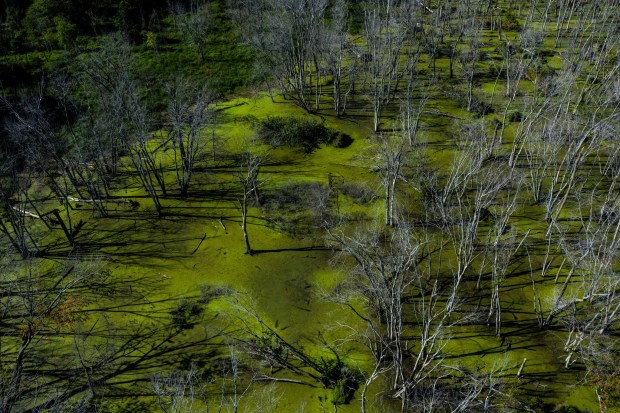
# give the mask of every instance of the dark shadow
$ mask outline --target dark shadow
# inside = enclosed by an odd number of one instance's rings
[[[333,249],[328,247],[322,246],[312,246],[310,247],[290,248],[286,248],[266,250],[252,250],[252,254],[254,255],[267,253],[288,252],[293,252],[316,251],[332,251]]]

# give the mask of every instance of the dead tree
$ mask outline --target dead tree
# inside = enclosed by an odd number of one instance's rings
[[[162,214],[162,207],[158,190],[166,196],[166,187],[162,169],[161,154],[162,145],[158,145],[153,142],[152,130],[154,129],[152,115],[141,100],[139,86],[132,71],[133,67],[133,59],[129,45],[119,36],[110,36],[103,39],[101,49],[85,58],[82,64],[84,75],[83,81],[91,90],[94,105],[92,116],[102,118],[98,123],[111,148],[111,156],[116,157],[122,152],[126,153],[139,178],[144,189],[152,201],[157,213]],[[112,165],[117,165],[115,159]]]
[[[253,251],[251,247],[247,227],[248,206],[251,196],[258,200],[258,191],[261,183],[258,178],[261,167],[264,161],[262,157],[249,151],[244,151],[241,156],[241,168],[236,174],[237,180],[241,187],[242,192],[241,197],[238,201],[242,215],[242,222],[241,226],[243,234],[246,254],[252,255]]]
[[[209,13],[209,3],[201,1],[191,1],[189,9],[185,9],[180,2],[175,4],[171,7],[172,17],[176,29],[180,34],[182,39],[188,46],[196,49],[200,56],[201,61],[204,63],[206,59],[206,53],[205,46],[211,20]]]
[[[365,12],[364,34],[367,52],[366,73],[367,95],[371,103],[373,115],[373,131],[376,132],[380,130],[381,117],[385,107],[392,99],[401,77],[399,56],[406,37],[398,7],[392,7],[391,0],[374,0]]]
[[[395,225],[394,217],[396,212],[396,187],[401,175],[402,170],[406,163],[405,142],[405,137],[402,133],[398,136],[380,135],[378,138],[377,160],[375,169],[379,172],[380,177],[385,193],[385,225],[391,226]]]
[[[398,227],[394,229],[388,229],[377,233],[367,232],[359,233],[353,237],[346,235],[338,229],[330,230],[328,241],[339,248],[342,252],[355,260],[356,266],[351,273],[351,287],[360,293],[366,303],[367,316],[362,316],[376,334],[375,341],[385,337],[394,359],[394,386],[404,381],[403,363],[404,359],[404,352],[402,340],[403,328],[403,296],[409,287],[415,280],[415,268],[419,246],[410,238],[410,234],[406,229]]]
[[[178,185],[182,196],[188,196],[190,184],[194,171],[197,162],[204,153],[204,149],[206,145],[206,139],[202,138],[201,134],[210,121],[209,105],[212,101],[212,95],[206,90],[197,88],[187,79],[178,78],[166,86],[168,94],[168,111],[167,115],[174,152],[174,160]]]
[[[348,44],[346,28],[348,16],[347,3],[343,0],[337,0],[332,7],[332,18],[330,23],[327,27],[327,37],[326,44],[328,51],[326,54],[327,64],[331,73],[333,88],[333,105],[336,115],[341,115],[346,109],[344,83],[347,72],[345,65],[345,60],[352,57],[350,55],[351,45]]]

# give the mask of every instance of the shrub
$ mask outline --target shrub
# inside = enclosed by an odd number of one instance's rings
[[[271,193],[266,198],[262,208],[269,212],[280,211],[288,207],[297,212],[301,208],[315,210],[318,206],[328,201],[328,190],[327,186],[318,182],[289,182]]]
[[[469,112],[478,117],[490,114],[494,112],[494,108],[490,103],[485,101],[481,99],[477,96],[473,94],[471,102],[467,101],[467,96],[460,88],[456,87],[446,87],[443,91],[445,96],[456,101],[463,109],[467,109],[469,103]]]
[[[330,144],[339,148],[348,146],[352,141],[351,137],[342,133],[328,128],[314,119],[290,118],[271,116],[259,123],[259,128],[257,133],[258,137],[261,141],[274,147],[281,146],[300,147],[306,152],[310,152],[318,148],[320,144]]]
[[[352,137],[350,135],[342,133],[343,132],[333,131],[328,136],[330,140],[327,143],[337,148],[345,148],[351,145],[353,141]]]
[[[345,404],[349,404],[360,385],[361,379],[360,375],[351,369],[345,366],[340,366],[338,373],[338,378],[335,382],[332,392],[332,403],[337,406]]]
[[[177,306],[170,312],[174,326],[181,330],[192,329],[197,322],[199,317],[204,311],[202,307],[199,303],[191,301],[187,299],[183,299],[178,302]]]
[[[339,186],[338,188],[341,193],[354,199],[358,203],[363,205],[367,204],[372,201],[376,198],[376,194],[372,189],[367,186],[353,183],[348,183]]]
[[[502,17],[502,28],[507,31],[520,31],[521,29],[521,25],[517,19],[512,13],[508,13],[503,19]]]
[[[199,286],[200,290],[200,296],[197,302],[201,304],[207,304],[212,301],[220,297],[231,295],[234,291],[230,287],[224,286],[213,286],[205,284],[202,284]]]
[[[327,186],[318,182],[290,182],[272,191],[264,192],[264,201],[262,205],[263,210],[270,216],[269,222],[271,227],[279,231],[298,236],[309,235],[324,223],[328,219],[331,202],[329,195],[329,190]]]
[[[523,118],[523,114],[519,111],[515,111],[517,110],[509,112],[507,118],[509,122],[521,122]]]
[[[471,103],[470,112],[474,114],[474,116],[478,117],[490,114],[494,112],[493,106],[489,103],[478,98],[474,96]]]

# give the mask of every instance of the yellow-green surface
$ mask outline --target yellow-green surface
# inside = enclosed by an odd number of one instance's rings
[[[324,247],[321,231],[293,237],[277,230],[270,223],[272,216],[253,206],[249,212],[249,233],[254,255],[244,255],[235,165],[206,157],[207,170],[196,175],[188,198],[164,197],[162,201],[165,216],[156,217],[147,198],[132,178],[120,179],[114,196],[138,200],[141,206],[136,210],[110,204],[110,217],[96,219],[85,204],[72,218],[87,221],[76,240],[83,246],[75,252],[80,258],[103,257],[113,277],[129,285],[136,280],[148,278],[148,285],[137,285],[146,298],[136,299],[130,311],[108,314],[115,322],[126,325],[140,322],[136,313],[153,314],[163,317],[182,298],[198,298],[201,286],[225,286],[234,289],[254,305],[265,321],[286,339],[303,345],[308,354],[321,355],[320,339],[343,343],[348,364],[369,372],[368,355],[357,343],[346,344],[351,331],[343,325],[363,327],[346,308],[321,300],[321,291],[331,289],[342,277],[347,268],[333,266],[330,260],[334,254]],[[562,348],[566,333],[554,330],[544,331],[536,328],[530,274],[523,261],[501,286],[504,331],[513,347],[507,353],[490,326],[463,326],[453,328],[445,348],[446,362],[473,368],[502,369],[501,376],[508,384],[507,393],[513,386],[533,398],[539,397],[547,402],[592,409],[598,404],[593,389],[583,385],[579,369],[565,369]],[[376,178],[368,167],[371,153],[369,120],[356,121],[327,117],[326,124],[352,135],[354,143],[346,149],[325,147],[308,154],[291,149],[254,148],[270,155],[259,176],[264,182],[262,191],[274,190],[290,182],[315,181],[327,185],[328,173],[340,177],[339,183],[364,182],[381,194]],[[255,98],[241,98],[217,105],[220,119],[215,131],[229,151],[238,151],[253,134],[252,125],[244,120],[250,115],[259,119],[271,115],[307,116],[289,103],[273,103],[266,95]],[[249,408],[264,391],[277,396],[277,411],[333,411],[331,390],[294,384],[279,383],[265,387],[258,385],[242,398],[241,405]],[[238,327],[240,314],[228,298],[219,298],[208,305],[203,322],[174,340],[200,338],[204,328],[233,330]],[[449,142],[441,131],[451,122],[428,116],[419,138],[432,144],[425,151],[432,161],[444,166],[454,157]],[[535,218],[542,216],[543,211],[524,202],[514,214],[513,226],[524,232],[529,229],[532,237],[543,239],[546,225]],[[349,198],[341,196],[339,207],[342,213],[382,219],[383,203],[380,198],[366,205],[357,205]],[[370,402],[371,411],[389,411],[390,407],[377,402],[372,394],[380,389],[380,380],[371,385]],[[58,241],[59,249],[54,252],[60,256],[67,251],[57,230],[42,239],[48,246]],[[537,289],[550,297],[554,288],[553,275],[543,280],[537,277]],[[428,103],[435,109],[457,114],[449,102],[438,100]],[[358,391],[352,403],[337,408],[343,412],[360,410]],[[524,357],[527,361],[524,378],[516,380],[516,372]],[[296,379],[291,374],[280,373],[279,377]],[[466,283],[465,288],[473,291],[474,285]],[[130,371],[129,376],[142,374]],[[151,375],[156,369],[146,369]]]

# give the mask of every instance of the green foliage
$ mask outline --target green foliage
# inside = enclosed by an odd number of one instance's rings
[[[64,6],[66,6],[65,2],[61,2],[53,0],[35,0],[27,11],[23,23],[29,43],[35,47],[41,47],[53,40],[54,24],[53,18],[57,16],[63,12]]]
[[[138,43],[141,39],[141,33],[145,30],[149,30],[153,24],[153,17],[157,15],[157,10],[165,10],[167,4],[159,0],[152,1],[138,0],[121,0],[111,9],[116,10],[115,23],[116,28],[124,33],[131,41]]]
[[[22,11],[15,7],[6,7],[5,14],[3,20],[0,15],[0,51],[12,52],[19,51],[23,45],[23,29],[21,23],[22,15]]]
[[[290,118],[271,116],[260,122],[259,128],[257,134],[259,139],[265,143],[275,147],[281,146],[298,147],[309,153],[318,148],[320,144],[328,144],[340,148],[348,147],[352,142],[352,138],[348,135],[342,133],[328,128],[314,119]]]
[[[78,23],[85,24],[79,20],[84,17],[75,11],[79,10],[83,13],[87,10],[80,10],[82,8],[78,0],[35,0],[28,9],[22,22],[25,30],[27,40],[31,47],[48,49],[61,48],[65,49],[72,45],[75,40],[78,33]]]
[[[145,34],[145,46],[150,49],[156,49],[158,45],[158,37],[157,33],[150,31],[146,31]]]
[[[57,16],[53,18],[54,26],[53,35],[52,33],[53,39],[60,47],[65,48],[69,47],[75,38],[76,32],[76,25],[70,22],[63,17]]]
[[[363,31],[364,25],[364,2],[353,1],[348,3],[348,12],[350,16],[349,25],[349,29],[352,34],[359,34]]]

